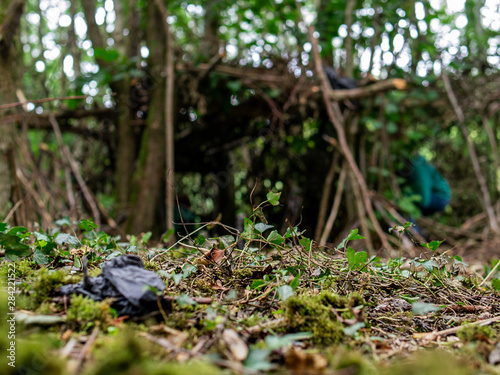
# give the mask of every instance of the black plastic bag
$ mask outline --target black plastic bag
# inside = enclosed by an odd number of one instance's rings
[[[123,255],[106,262],[102,266],[102,273],[96,277],[88,277],[87,272],[87,260],[84,256],[82,263],[84,270],[84,279],[80,282],[76,284],[65,285],[60,288],[60,293],[64,295],[79,294],[86,296],[96,301],[101,301],[107,298],[113,298],[114,302],[110,306],[116,310],[119,316],[127,315],[133,317],[137,317],[149,313],[155,312],[159,310],[157,296],[149,287],[154,287],[159,294],[165,290],[165,285],[159,276],[154,272],[144,269],[144,265],[142,259],[135,255]]]

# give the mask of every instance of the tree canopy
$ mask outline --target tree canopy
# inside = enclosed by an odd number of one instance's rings
[[[15,223],[38,222],[45,228],[56,218],[86,215],[118,232],[154,232],[157,237],[177,222],[219,220],[235,227],[270,190],[282,192],[282,206],[273,208],[272,218],[278,222],[301,223],[315,239],[332,240],[360,224],[373,243],[388,245],[377,222],[393,223],[394,212],[416,218],[415,197],[404,194],[398,174],[407,159],[420,152],[449,180],[453,192],[451,204],[440,219],[451,230],[473,217],[473,224],[464,228],[473,230],[482,222],[498,234],[497,203],[499,194],[498,157],[499,1],[320,1],[259,0],[241,1],[82,1],[19,0],[1,3],[1,72],[5,80],[0,92],[2,177],[0,214]],[[339,79],[351,79],[356,88],[340,90],[324,86],[319,69],[333,68]]]

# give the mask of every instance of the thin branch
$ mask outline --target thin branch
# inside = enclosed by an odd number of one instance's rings
[[[166,38],[166,67],[165,65],[166,75],[165,102],[165,144],[166,150],[165,157],[166,167],[165,174],[167,182],[166,185],[166,196],[165,200],[167,224],[167,230],[174,229],[174,193],[175,171],[174,146],[174,83],[175,81],[173,36],[170,30],[167,20],[168,16],[168,12],[164,4],[161,0],[154,0],[155,4],[161,14],[164,25],[164,31]]]
[[[339,160],[339,153],[335,152],[332,160],[331,165],[327,174],[323,188],[321,200],[319,206],[319,210],[316,227],[314,238],[319,243],[321,236],[324,227],[325,219],[327,214],[327,210],[335,174]]]
[[[71,154],[68,147],[64,145],[61,132],[58,124],[54,116],[50,116],[50,121],[54,129],[54,132],[56,136],[57,142],[63,154],[67,159],[73,174],[76,179],[89,206],[91,211],[92,216],[96,224],[100,226],[100,217],[99,210],[94,200],[92,195],[85,182],[79,170],[78,164]]]
[[[465,139],[467,145],[473,168],[483,196],[483,202],[487,215],[490,227],[493,232],[499,234],[500,230],[491,202],[490,196],[485,179],[481,171],[477,154],[474,146],[471,141],[468,129],[465,123],[465,117],[463,112],[452,89],[450,81],[445,71],[443,69],[442,76],[444,86],[450,102],[458,119],[459,124]]]
[[[366,86],[356,88],[352,89],[338,90],[329,89],[329,95],[332,99],[337,101],[346,100],[358,99],[373,96],[379,93],[392,90],[403,90],[407,88],[407,84],[405,80],[397,78],[391,79],[377,82],[373,84]]]
[[[364,179],[349,148],[343,126],[338,115],[340,111],[338,103],[331,101],[328,95],[330,89],[330,85],[324,72],[321,63],[318,42],[314,35],[315,31],[313,25],[308,26],[309,41],[311,42],[315,63],[315,70],[318,77],[320,78],[323,97],[329,117],[337,133],[340,147],[360,188],[364,206],[376,232],[382,243],[382,246],[388,250],[392,249],[374,213],[369,196],[368,188]]]
[[[0,109],[13,108],[11,107],[23,106],[29,103],[41,103],[59,100],[68,100],[85,99],[90,96],[88,95],[79,95],[75,96],[68,96],[56,97],[46,98],[31,100],[25,100],[13,103],[9,103],[0,105]]]
[[[337,216],[341,201],[343,191],[345,184],[345,180],[347,173],[347,163],[344,162],[337,184],[337,188],[331,210],[330,214],[326,223],[322,234],[320,238],[319,245],[321,246],[325,246],[328,238],[330,234]]]

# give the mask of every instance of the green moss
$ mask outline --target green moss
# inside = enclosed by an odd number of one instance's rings
[[[110,307],[107,301],[96,302],[86,297],[80,295],[78,296],[72,296],[71,300],[71,304],[67,312],[67,323],[75,327],[82,327],[83,330],[87,330],[97,324],[103,329],[106,329],[112,318],[110,311]]]
[[[144,261],[144,268],[148,270],[157,271],[162,268],[159,265],[153,261]]]
[[[32,335],[28,337],[23,336],[18,327],[15,333],[15,338],[9,338],[10,326],[6,318],[8,306],[7,294],[0,290],[0,314],[3,318],[0,321],[0,350],[2,354],[0,357],[0,373],[5,375],[16,374],[28,374],[57,375],[66,373],[63,361],[50,351],[56,346],[52,336],[42,335]],[[9,365],[13,359],[9,358],[12,343],[14,343],[13,348],[15,348],[15,368]]]
[[[372,362],[360,352],[348,350],[341,347],[333,350],[331,354],[327,353],[327,358],[329,359],[330,367],[340,374],[363,375],[374,375],[378,374],[378,370]]]
[[[33,269],[35,263],[27,260],[28,259],[24,259],[19,261],[14,262],[15,264],[15,277],[20,279],[25,280],[34,275],[35,271]],[[1,280],[6,280],[9,272],[12,269],[9,265],[10,261],[5,261],[0,264],[0,274]]]
[[[55,291],[59,287],[66,284],[76,282],[78,281],[76,279],[71,277],[61,270],[49,270],[46,268],[41,268],[33,283],[29,286],[29,290],[33,292],[32,295],[38,302],[41,302],[48,299]]]
[[[339,343],[344,336],[342,323],[338,322],[335,316],[330,310],[332,305],[337,306],[338,302],[342,300],[342,297],[337,296],[329,292],[324,292],[317,296],[297,295],[288,298],[285,304],[285,322],[287,330],[293,332],[311,332],[313,336],[312,340],[317,344],[326,345]]]
[[[367,304],[365,300],[359,293],[352,293],[347,296],[341,296],[328,291],[323,291],[321,294],[313,296],[306,294],[291,296],[285,303],[285,309],[286,327],[288,331],[295,332],[309,332],[313,333],[313,342],[324,345],[340,343],[344,335],[343,330],[344,326],[338,322],[334,313],[330,309],[348,309],[341,314],[345,318],[353,318],[354,316],[349,308]]]
[[[210,364],[202,362],[192,362],[184,364],[172,363],[163,361],[164,350],[160,347],[150,342],[140,338],[135,330],[125,329],[116,336],[100,339],[94,351],[95,355],[95,365],[87,368],[85,372],[86,375],[107,375],[111,374],[130,375],[205,375],[220,374],[220,371]]]
[[[457,332],[457,336],[459,337],[461,341],[465,342],[469,342],[488,339],[492,339],[496,333],[490,326],[468,325],[462,328]]]
[[[238,269],[233,272],[233,277],[237,279],[243,279],[250,278],[253,274],[253,272],[251,268],[240,268],[242,269]]]
[[[430,351],[422,351],[408,358],[400,360],[388,368],[379,372],[388,375],[397,375],[401,374],[410,375],[419,375],[423,374],[428,375],[440,375],[444,374],[467,375],[477,373],[466,363],[455,356],[453,356],[446,352],[438,350],[434,350]]]
[[[194,281],[194,285],[197,290],[198,291],[205,295],[207,294],[212,295],[214,292],[214,290],[210,283],[207,280],[203,279],[197,279]]]

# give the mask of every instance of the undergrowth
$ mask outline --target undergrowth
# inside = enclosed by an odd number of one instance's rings
[[[31,312],[32,323],[19,324],[16,333],[17,366],[25,366],[24,360],[36,348],[46,360],[40,372],[53,373],[120,374],[310,373],[388,374],[405,373],[441,374],[446,366],[448,373],[496,373],[500,315],[498,274],[482,275],[470,272],[463,259],[440,251],[441,240],[420,245],[421,254],[411,259],[404,258],[402,248],[395,249],[396,256],[385,260],[364,251],[355,251],[349,244],[364,237],[355,229],[336,247],[321,249],[297,227],[289,227],[283,234],[267,223],[264,214],[265,208],[279,204],[279,195],[271,192],[246,220],[242,232],[216,222],[204,224],[169,247],[148,246],[150,233],[124,240],[97,231],[96,225],[87,219],[77,223],[61,220],[58,227],[45,233],[29,232],[23,227],[10,228],[0,223],[1,243],[7,259],[0,266],[2,280],[16,282],[15,305]],[[164,296],[174,301],[171,311],[137,320],[117,317],[109,306],[110,301],[94,302],[85,297],[62,298],[56,294],[59,286],[81,280],[82,257],[88,258],[90,276],[99,275],[101,263],[124,254],[137,254],[143,259],[147,269],[157,273],[166,284]],[[392,228],[399,237],[406,235],[410,227],[409,223]],[[7,295],[1,294],[0,312],[7,317]],[[16,373],[2,357],[0,368],[1,373]],[[6,337],[0,337],[1,350],[7,350],[10,343]],[[51,345],[40,342],[44,334],[55,338]],[[0,324],[3,333],[8,328],[3,317]],[[210,237],[215,229],[222,235]]]

